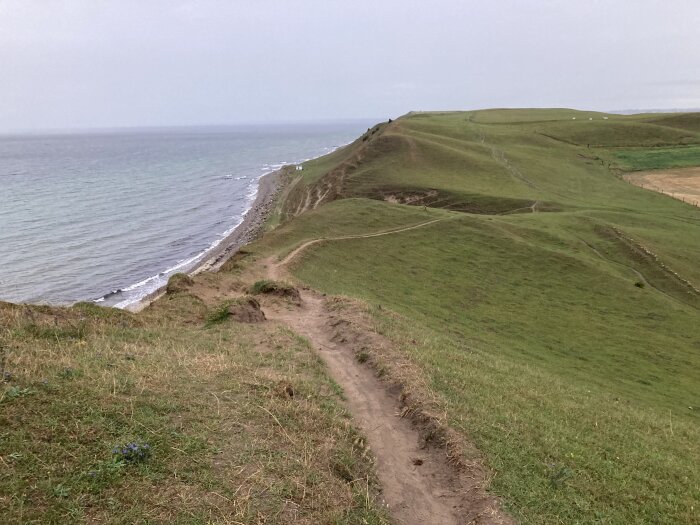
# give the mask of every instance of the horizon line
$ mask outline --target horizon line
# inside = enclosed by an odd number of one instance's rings
[[[172,129],[219,129],[243,127],[249,127],[327,124],[363,122],[383,122],[389,118],[396,119],[406,114],[417,113],[475,111],[491,109],[556,109],[552,106],[542,107],[527,107],[514,106],[512,107],[498,107],[446,110],[413,110],[398,116],[388,117],[337,117],[267,120],[249,120],[237,122],[221,123],[202,123],[184,124],[180,123],[166,124],[139,124],[61,127],[0,128],[0,136],[24,135],[59,134],[69,134],[132,131],[138,130],[145,131],[154,131]],[[634,108],[602,110],[590,110],[562,107],[558,109],[570,109],[580,111],[592,111],[604,113],[628,115],[650,113],[685,113],[700,112],[700,108]]]
[[[139,130],[146,131],[153,131],[173,129],[218,129],[274,126],[317,125],[343,123],[380,122],[390,117],[353,117],[350,118],[289,119],[250,121],[244,121],[232,123],[204,123],[182,124],[145,124],[123,125],[80,126],[68,127],[43,127],[21,128],[0,128],[0,136],[24,134],[62,134],[129,131]]]

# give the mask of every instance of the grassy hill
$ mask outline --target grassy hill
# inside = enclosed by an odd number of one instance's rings
[[[252,247],[258,254],[285,253],[305,240],[378,231],[438,218],[439,222],[391,236],[313,244],[296,260],[293,270],[299,280],[328,293],[364,299],[380,330],[399,343],[402,355],[418,364],[454,426],[475,442],[496,474],[490,487],[504,498],[513,514],[525,523],[686,523],[699,521],[700,485],[700,431],[700,210],[670,198],[629,185],[619,175],[628,170],[657,167],[700,165],[700,114],[623,116],[563,110],[497,110],[449,113],[415,113],[371,129],[355,143],[329,157],[307,163],[286,205],[288,218],[305,211]]]
[[[337,302],[358,311],[391,345],[361,349],[357,359],[370,361],[385,380],[402,383],[406,396],[423,396],[459,436],[479,449],[483,461],[491,474],[489,488],[519,522],[537,524],[700,523],[700,209],[624,182],[627,171],[700,165],[700,114],[612,115],[563,109],[413,113],[369,129],[352,144],[294,171],[265,235],[215,273],[176,283],[165,297],[138,315],[85,305],[58,308],[0,305],[0,364],[5,375],[0,398],[0,522],[233,523],[387,523],[386,512],[373,499],[378,489],[371,454],[342,404],[342,393],[307,342],[277,323],[242,324],[229,319],[227,308],[266,272],[266,265],[303,247],[289,265],[296,281],[327,293],[351,298]]]
[[[229,320],[218,303],[208,304],[182,286],[139,315],[83,304],[68,308],[0,304],[0,372],[5,381],[0,384],[0,524],[55,523],[182,523],[302,523],[387,524],[385,513],[370,498],[376,487],[371,460],[342,403],[342,394],[306,341],[286,329],[261,323],[250,325]],[[230,292],[241,284],[209,275],[199,278],[201,288],[225,284]]]

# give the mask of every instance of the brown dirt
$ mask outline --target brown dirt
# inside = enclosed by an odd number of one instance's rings
[[[256,323],[265,321],[266,319],[265,315],[261,309],[258,301],[254,298],[250,297],[246,297],[229,306],[228,311],[232,319],[239,322],[250,323]]]
[[[268,318],[283,323],[310,340],[328,366],[333,379],[342,387],[355,422],[365,435],[377,464],[377,472],[382,488],[383,499],[395,522],[406,525],[431,523],[440,524],[500,524],[513,522],[500,512],[496,499],[488,496],[483,490],[483,471],[475,477],[454,467],[442,448],[428,446],[420,426],[415,424],[402,408],[400,392],[379,380],[369,367],[361,365],[355,357],[356,338],[345,334],[343,321],[339,322],[328,312],[325,297],[306,289],[302,294],[303,307],[297,309],[281,308],[266,308]],[[362,343],[371,345],[374,336],[367,334]]]
[[[356,423],[365,435],[375,459],[384,501],[394,521],[404,525],[445,524],[513,524],[513,520],[500,510],[498,500],[486,493],[485,488],[489,473],[475,461],[467,468],[459,467],[444,444],[426,439],[426,430],[431,434],[434,421],[428,415],[406,409],[401,386],[381,381],[369,366],[362,365],[356,356],[356,351],[387,344],[380,335],[369,330],[358,331],[349,321],[335,314],[324,296],[311,290],[300,290],[301,307],[291,307],[273,303],[264,305],[268,319],[285,324],[308,339],[326,363],[333,378],[343,389],[349,409]],[[286,265],[302,251],[316,242],[387,235],[425,226],[437,221],[430,221],[410,227],[372,234],[308,241],[291,252],[280,262],[265,260],[268,278],[277,279],[286,275]]]
[[[625,180],[641,187],[669,195],[679,200],[692,204],[696,206],[700,206],[700,167],[694,167],[690,168],[684,168],[646,172],[642,172],[630,174],[624,176]]]
[[[383,199],[387,202],[398,204],[408,204],[408,205],[420,203],[427,198],[437,197],[438,193],[436,190],[429,190],[416,193],[409,192],[404,194],[398,193],[390,193],[383,196]]]
[[[294,182],[294,186],[301,186],[294,192],[294,196],[285,200],[285,204],[282,214],[286,219],[299,215],[307,210],[314,209],[323,203],[332,201],[343,194],[346,179],[353,173],[365,158],[374,154],[383,142],[385,132],[396,125],[396,120],[392,123],[378,125],[363,135],[363,140],[356,143],[351,155],[335,167],[323,175],[315,182],[308,186],[304,186],[301,177]]]

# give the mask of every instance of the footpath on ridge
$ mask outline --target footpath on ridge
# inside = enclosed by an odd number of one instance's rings
[[[381,484],[383,503],[396,523],[407,525],[421,525],[432,523],[444,525],[473,524],[513,524],[512,520],[500,511],[497,499],[487,494],[484,489],[485,480],[480,469],[473,472],[462,471],[452,463],[443,449],[427,446],[421,436],[420,430],[402,410],[399,393],[388,384],[380,380],[371,368],[360,363],[355,356],[355,337],[343,330],[349,324],[330,310],[323,295],[309,289],[301,289],[300,293],[301,305],[294,308],[274,306],[264,308],[268,320],[280,322],[308,339],[328,367],[331,376],[342,388],[350,412],[355,423],[366,437],[372,454],[376,460],[377,475]],[[415,225],[376,233],[308,240],[293,250],[278,262],[272,257],[260,263],[266,268],[267,279],[278,280],[288,277],[287,265],[309,247],[318,243],[375,237],[395,234],[427,226],[446,219],[435,219]],[[362,339],[365,344],[381,344],[377,333],[364,333]]]

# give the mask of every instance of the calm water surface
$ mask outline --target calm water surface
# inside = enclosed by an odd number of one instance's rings
[[[18,136],[0,136],[0,301],[66,304],[84,299],[124,307],[163,285],[172,273],[189,269],[238,224],[256,196],[258,177],[278,167],[322,155],[358,136],[369,123],[349,123],[221,128],[187,128]]]

